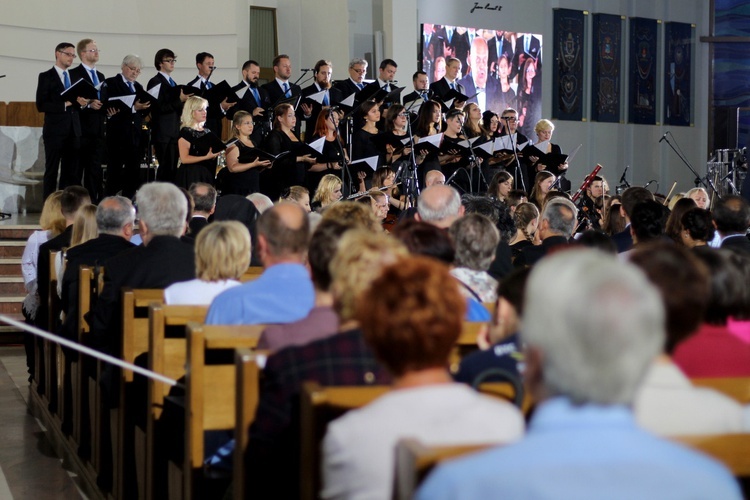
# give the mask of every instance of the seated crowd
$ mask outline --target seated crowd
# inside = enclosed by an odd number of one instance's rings
[[[745,432],[750,422],[741,403],[713,390],[695,387],[690,378],[750,377],[750,242],[745,235],[750,225],[750,206],[742,197],[725,196],[709,211],[688,198],[671,212],[645,188],[628,188],[619,199],[606,197],[601,180],[594,181],[578,207],[566,193],[548,192],[537,207],[509,189],[500,196],[461,196],[455,188],[437,182],[421,191],[415,211],[404,208],[394,224],[382,225],[382,206],[341,200],[341,184],[322,176],[320,185],[335,194],[314,195],[323,207],[320,214],[309,212],[310,191],[300,186],[289,190],[272,206],[237,195],[218,196],[212,186],[200,182],[183,191],[168,182],[143,184],[133,203],[120,196],[105,197],[93,208],[85,189],[74,185],[47,198],[41,231],[30,236],[23,270],[29,293],[24,309],[29,321],[73,340],[78,329],[78,267],[85,264],[104,267],[104,282],[90,316],[90,346],[121,357],[123,288],[163,288],[165,303],[208,306],[206,325],[266,325],[257,347],[269,352],[262,371],[258,405],[244,453],[246,481],[254,497],[296,498],[300,489],[300,417],[299,400],[303,382],[314,381],[323,386],[389,385],[391,390],[371,403],[331,422],[322,446],[322,498],[384,498],[390,496],[394,479],[396,442],[413,437],[429,445],[494,444],[504,445],[438,468],[418,492],[418,498],[571,498],[742,497],[736,482],[720,463],[667,441],[662,437]],[[536,406],[529,420],[513,403],[471,389],[486,380],[522,381]],[[60,290],[62,318],[49,319],[45,301],[50,273],[49,250],[65,250]],[[477,336],[477,348],[450,371],[451,357],[466,321],[485,322]],[[252,262],[263,268],[258,277],[240,282]],[[226,448],[221,456],[206,456],[211,466],[226,467]],[[104,381],[104,398],[113,406],[118,398]],[[28,352],[30,374],[35,363],[33,349]],[[136,219],[139,245],[132,243]]]

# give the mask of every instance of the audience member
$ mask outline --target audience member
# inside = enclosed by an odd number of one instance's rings
[[[560,247],[566,247],[577,225],[577,209],[571,201],[564,198],[557,198],[546,203],[541,215],[541,220],[537,229],[542,245],[534,246],[528,246],[520,251],[514,262],[515,267],[531,266],[547,255],[555,251]]]
[[[692,208],[696,208],[695,202],[689,198],[684,198],[675,203],[674,207],[670,210],[665,229],[665,234],[677,244],[683,244],[681,235],[682,231],[681,220],[683,215]]]
[[[191,185],[189,191],[194,203],[193,213],[189,221],[189,233],[194,239],[202,229],[208,225],[208,219],[214,212],[216,207],[217,193],[216,189],[210,184],[198,182]]]
[[[707,246],[714,238],[715,232],[711,213],[707,210],[694,207],[683,214],[680,220],[680,242],[685,246],[692,249],[696,248],[700,249]]]
[[[630,227],[630,217],[634,208],[638,203],[649,200],[654,201],[653,194],[648,190],[641,187],[635,186],[626,189],[622,195],[622,201],[619,208],[620,214],[625,222],[625,228],[620,232],[613,234],[612,238],[617,247],[618,253],[621,253],[632,248],[633,242]]]
[[[421,221],[429,223],[441,228],[445,229],[449,228],[452,223],[463,215],[465,209],[461,203],[461,199],[457,190],[449,186],[441,185],[434,185],[422,191],[418,201],[416,218]]]
[[[248,268],[251,255],[251,243],[249,231],[244,225],[236,221],[222,221],[210,224],[200,231],[195,241],[195,267],[196,279],[172,284],[164,290],[164,299],[166,304],[203,305],[209,306],[215,297],[226,290],[240,285],[239,279]]]
[[[734,247],[738,248],[746,252],[750,253],[750,242],[746,235],[750,222],[750,206],[746,200],[739,196],[730,195],[732,196],[726,196],[717,202],[712,212],[714,223],[721,239],[720,248]]]
[[[80,207],[77,212],[72,228],[70,247],[69,246],[56,254],[54,267],[56,274],[56,279],[57,285],[56,292],[59,298],[62,293],[62,282],[66,267],[66,255],[67,251],[92,239],[96,238],[98,234],[96,215],[97,207],[92,204],[87,204]]]
[[[455,221],[449,228],[449,233],[455,245],[456,253],[451,273],[462,285],[461,290],[465,297],[472,297],[481,302],[494,302],[497,298],[497,280],[488,274],[487,271],[495,255],[496,248],[499,243],[499,232],[490,219],[477,213],[471,213]]]
[[[243,324],[286,323],[296,321],[306,316],[314,304],[314,290],[304,263],[306,258],[309,235],[309,224],[307,215],[298,205],[290,203],[281,203],[262,213],[257,223],[257,252],[264,269],[263,274],[256,279],[225,291],[217,296],[211,304],[206,320],[206,324],[238,325]]]
[[[595,498],[606,496],[621,498],[742,498],[738,486],[728,470],[713,459],[656,437],[638,427],[630,407],[645,373],[664,343],[664,309],[658,292],[635,267],[593,250],[562,252],[544,260],[532,271],[527,288],[523,325],[523,339],[527,346],[524,377],[538,404],[530,423],[527,436],[517,443],[446,463],[431,474],[417,494],[416,499],[481,498]]]
[[[425,443],[442,445],[490,442],[506,443],[519,439],[523,432],[523,418],[519,410],[507,402],[481,395],[462,385],[453,383],[446,367],[449,355],[461,331],[464,301],[446,266],[425,257],[408,257],[384,269],[382,273],[361,296],[357,304],[357,318],[363,329],[365,340],[393,378],[393,390],[363,408],[351,411],[330,424],[323,445],[323,483],[322,498],[388,498],[391,494],[394,472],[394,448],[400,438],[416,438]]]

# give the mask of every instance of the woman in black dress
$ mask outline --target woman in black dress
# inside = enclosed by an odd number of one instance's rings
[[[254,128],[253,116],[245,111],[237,111],[234,116],[232,122],[232,137],[237,139],[234,145],[229,147],[226,154],[226,168],[221,171],[218,176],[218,184],[222,194],[237,194],[243,196],[259,191],[259,182],[260,172],[271,165],[270,160],[261,160],[258,156],[252,157],[252,150],[256,147],[250,137]]]
[[[175,178],[176,185],[187,189],[192,183],[201,182],[214,185],[217,163],[216,159],[220,152],[214,152],[210,145],[212,141],[221,141],[208,129],[203,127],[206,120],[208,101],[200,97],[192,96],[186,100],[181,117],[182,126],[178,143],[180,166],[179,164]]]
[[[363,103],[360,107],[359,112],[364,120],[364,126],[355,132],[352,141],[352,162],[359,160],[376,156],[379,157],[375,169],[386,164],[386,152],[378,147],[374,140],[378,133],[377,125],[380,120],[381,116],[378,104],[374,101],[370,100]],[[369,188],[371,184],[372,173],[375,171],[364,166],[364,170],[359,170],[358,179],[362,177],[366,178],[366,184]]]
[[[296,154],[301,150],[303,145],[294,133],[294,129],[296,125],[296,118],[294,108],[289,104],[285,103],[277,106],[274,110],[274,130],[270,132],[265,142],[265,150],[275,156],[291,150],[291,153],[275,161],[271,168],[262,173],[260,180],[261,192],[273,199],[279,199],[282,189],[295,185],[305,185],[305,178],[307,166],[315,163],[315,158],[307,154],[303,155]]]
[[[322,152],[317,158],[316,163],[312,164],[307,172],[307,187],[310,193],[315,193],[318,187],[320,180],[327,174],[332,174],[340,177],[344,160],[347,157],[345,148],[340,138],[338,130],[339,120],[339,116],[337,112],[331,111],[330,107],[323,107],[316,120],[315,129],[310,142],[313,142],[325,136]]]

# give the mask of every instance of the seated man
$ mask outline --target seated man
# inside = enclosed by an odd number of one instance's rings
[[[727,396],[709,388],[694,387],[688,378],[672,360],[671,356],[677,346],[698,328],[704,316],[708,302],[707,292],[710,281],[708,268],[691,252],[683,247],[666,242],[656,242],[635,248],[630,257],[631,262],[642,269],[652,283],[659,288],[663,298],[667,315],[666,328],[667,337],[663,352],[652,364],[638,392],[635,402],[635,412],[639,424],[652,432],[662,435],[711,434],[741,432],[743,415],[741,405]]]
[[[308,271],[304,266],[309,238],[309,224],[307,216],[299,205],[291,203],[281,203],[262,213],[256,225],[258,243],[257,252],[264,267],[264,273],[254,280],[226,291],[216,297],[209,308],[206,320],[206,324],[233,325],[244,325],[272,323],[288,323],[304,318],[314,306],[314,292]]]
[[[302,346],[289,347],[269,356],[264,371],[260,389],[260,396],[255,419],[250,429],[250,440],[246,454],[246,479],[252,486],[253,497],[261,498],[297,498],[299,479],[299,391],[304,380],[318,381],[322,386],[387,384],[390,380],[388,373],[377,361],[364,339],[355,311],[357,301],[384,267],[407,255],[406,249],[396,240],[359,229],[347,232],[340,241],[338,250],[331,263],[332,289],[334,296],[334,308],[340,320],[339,333]]]
[[[363,408],[351,411],[329,424],[323,447],[324,462],[322,498],[389,498],[393,484],[394,450],[399,439],[409,437],[430,444],[441,445],[490,442],[507,443],[521,438],[524,426],[523,417],[519,410],[509,402],[479,394],[463,385],[453,383],[447,370],[449,356],[460,334],[465,303],[457,283],[452,279],[447,266],[427,257],[409,257],[385,268],[358,302],[357,315],[367,342],[394,379],[392,391]]]
[[[578,211],[573,202],[561,197],[553,199],[546,203],[540,217],[538,233],[542,241],[542,245],[534,245],[523,248],[514,262],[514,267],[532,266],[545,256],[552,253],[561,247],[567,247],[577,224]]]
[[[490,498],[580,499],[589,498],[709,498],[738,499],[742,497],[737,484],[728,470],[712,458],[656,437],[637,426],[631,407],[640,382],[664,342],[664,308],[659,293],[635,267],[594,250],[560,252],[545,259],[532,271],[527,289],[523,326],[523,339],[527,345],[525,379],[538,404],[529,425],[526,437],[517,443],[446,463],[431,474],[417,493],[417,499]]]

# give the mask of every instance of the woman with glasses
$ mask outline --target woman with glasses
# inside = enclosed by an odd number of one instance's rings
[[[243,196],[260,191],[259,180],[261,171],[271,166],[271,161],[263,160],[257,155],[252,154],[256,147],[251,138],[254,128],[253,116],[245,111],[237,111],[232,120],[231,137],[238,140],[233,145],[229,147],[226,154],[226,167],[219,172],[218,183],[222,194],[237,194]]]

